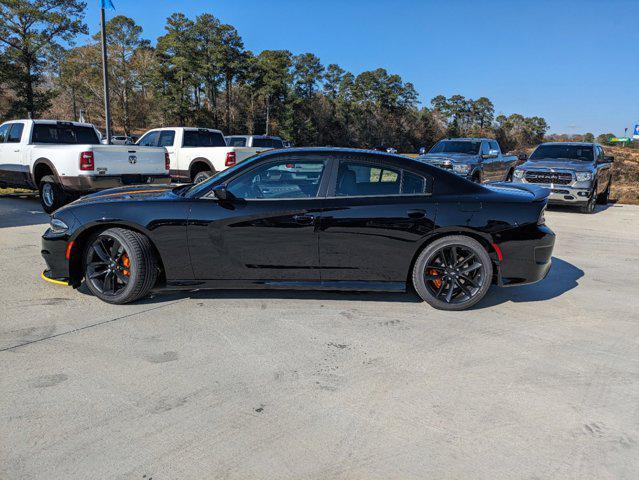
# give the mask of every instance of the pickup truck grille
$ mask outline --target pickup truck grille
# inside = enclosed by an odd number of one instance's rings
[[[438,167],[444,169],[448,170],[452,170],[452,163],[448,162],[427,162],[430,164]]]
[[[572,183],[572,174],[568,173],[558,172],[547,172],[527,171],[525,176],[525,180],[529,183],[548,184],[553,184],[566,185]]]

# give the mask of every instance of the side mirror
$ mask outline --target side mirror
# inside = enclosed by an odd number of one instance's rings
[[[421,147],[419,150],[419,154],[422,155],[424,155],[426,153],[426,149],[425,147]]]
[[[518,159],[522,161],[526,161],[528,158],[527,154],[523,153],[521,153],[518,155]]]
[[[614,156],[604,156],[604,162],[607,163],[613,163],[614,161]]]
[[[227,191],[226,186],[226,185],[221,184],[223,185],[217,185],[212,188],[212,191],[216,198],[220,200],[227,200],[231,198],[231,194]]]

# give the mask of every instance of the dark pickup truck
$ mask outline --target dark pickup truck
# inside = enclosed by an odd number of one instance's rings
[[[441,140],[434,145],[429,152],[421,154],[416,158],[420,161],[446,169],[478,183],[484,183],[498,181],[511,181],[515,168],[524,161],[515,156],[503,155],[497,141],[485,138],[452,138]]]
[[[602,146],[597,144],[577,142],[553,142],[540,144],[527,161],[518,167],[514,174],[513,183],[534,184],[550,189],[549,204],[564,204],[578,206],[582,213],[593,213],[596,203],[607,204],[612,182],[611,167],[614,157],[606,156]]]

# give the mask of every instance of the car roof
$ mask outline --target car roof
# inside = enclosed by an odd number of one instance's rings
[[[280,137],[278,136],[264,135],[227,135],[226,138],[265,138],[280,139]]]
[[[495,139],[487,138],[477,138],[465,137],[461,137],[459,138],[446,138],[439,140],[442,141],[496,141]]]
[[[416,159],[404,155],[389,153],[385,151],[378,151],[370,149],[363,149],[344,147],[291,147],[293,148],[268,150],[260,154],[260,157],[275,155],[286,155],[294,153],[311,154],[328,154],[332,153],[361,154],[371,155],[386,158],[398,159],[402,161],[408,161],[423,165],[423,163]]]
[[[598,145],[598,144],[591,142],[545,142],[539,145],[565,145],[584,146],[593,146]]]

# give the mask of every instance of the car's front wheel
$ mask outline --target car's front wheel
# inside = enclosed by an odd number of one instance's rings
[[[597,202],[597,186],[595,185],[586,203],[580,207],[581,213],[588,214],[592,214],[595,210],[595,206]]]
[[[157,263],[149,238],[137,232],[121,228],[110,228],[100,233],[89,242],[85,254],[85,282],[90,291],[97,297],[106,302],[116,304],[123,304],[135,301],[147,295],[156,282],[158,272]]]
[[[487,252],[479,242],[472,238],[465,236],[448,236],[437,240],[428,245],[421,253],[415,263],[413,270],[413,286],[422,299],[437,309],[457,311],[466,309],[474,305],[484,297],[489,288],[492,281],[493,268],[491,260]]]

